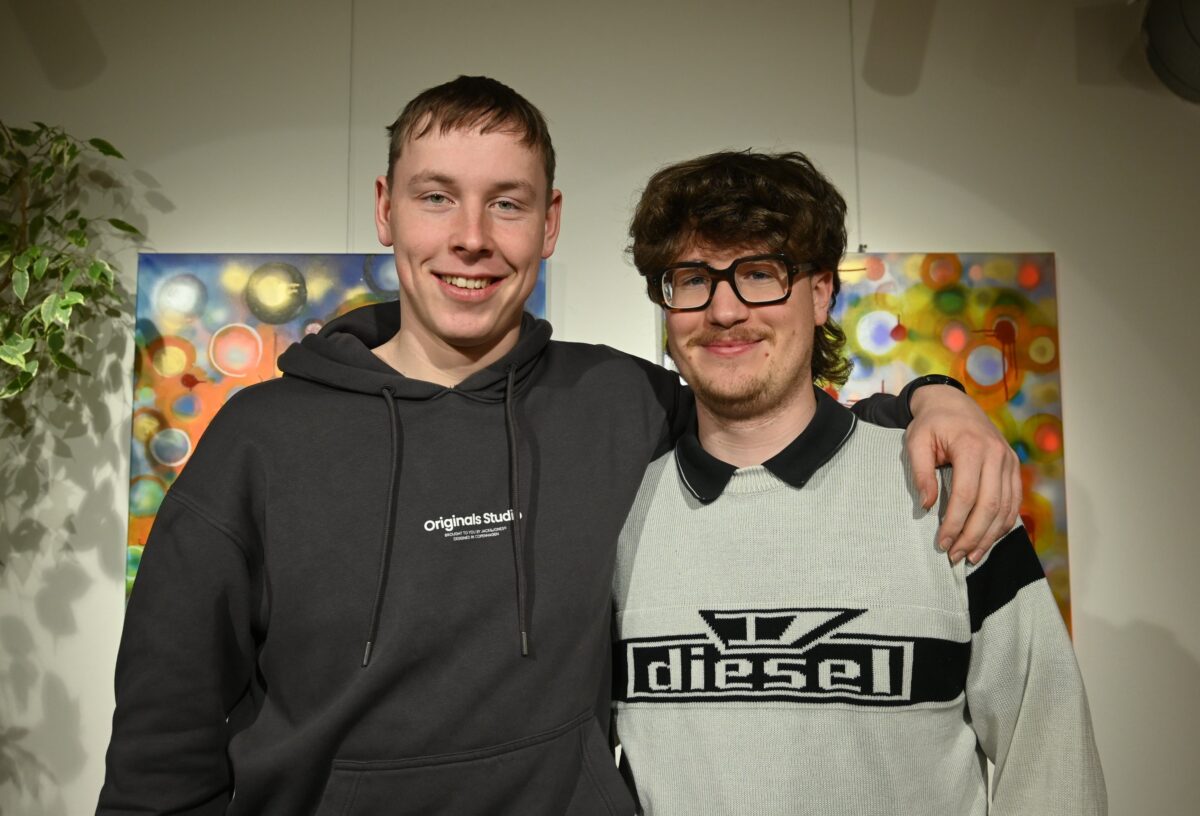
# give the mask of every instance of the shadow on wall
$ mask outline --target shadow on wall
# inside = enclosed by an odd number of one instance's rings
[[[88,20],[75,0],[41,0],[37,3],[9,0],[9,5],[46,76],[54,88],[64,90],[82,87],[98,77],[106,67],[107,59]]]
[[[1200,664],[1167,628],[1138,620],[1121,626],[1093,616],[1079,617],[1079,626],[1107,652],[1121,655],[1126,670],[1101,682],[1085,677],[1093,718],[1105,727],[1097,736],[1109,794],[1110,813],[1152,813],[1158,816],[1191,816],[1195,813],[1196,735],[1200,725]]]
[[[75,605],[95,580],[80,559],[92,551],[101,573],[119,581],[124,573],[122,540],[124,519],[117,508],[117,480],[123,478],[123,437],[128,435],[128,421],[123,417],[114,422],[108,401],[129,388],[124,362],[130,341],[131,314],[100,328],[80,363],[95,376],[47,386],[26,401],[1,403],[0,484],[0,584],[6,597],[0,621],[0,800],[21,802],[24,814],[67,814],[58,789],[81,774],[88,756],[81,739],[79,700],[71,695],[69,683],[43,665],[39,655],[81,630]],[[132,309],[132,298],[121,282],[122,302]],[[94,677],[94,682],[111,683],[111,677]]]
[[[1141,90],[1161,91],[1160,83],[1149,70],[1141,32],[1145,5],[1124,0],[1111,0],[1078,7],[1073,12],[1073,46],[1077,80],[1082,85],[1135,87]],[[876,3],[863,48],[862,79],[875,91],[890,96],[908,96],[919,90],[936,14],[937,0],[912,0],[904,4]],[[991,4],[977,15],[978,44],[972,49],[974,73],[990,85],[1013,88],[1025,80],[1030,55],[1038,36],[1042,36],[1056,10],[1042,0],[1013,0],[1005,4]],[[1005,49],[999,55],[993,43],[1002,43]]]

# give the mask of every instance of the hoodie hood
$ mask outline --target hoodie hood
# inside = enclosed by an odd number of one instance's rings
[[[452,390],[467,393],[476,399],[500,402],[504,400],[509,370],[515,367],[515,380],[518,385],[527,378],[545,350],[552,333],[550,324],[527,313],[523,315],[518,343],[507,355],[471,375],[452,388],[405,377],[374,355],[371,350],[390,340],[400,329],[400,311],[396,300],[355,309],[325,325],[319,333],[307,336],[287,349],[279,358],[278,367],[286,374],[347,391],[378,395],[386,388],[398,399],[431,399]]]

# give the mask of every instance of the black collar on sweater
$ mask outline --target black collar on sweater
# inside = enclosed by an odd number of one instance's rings
[[[822,390],[814,387],[816,398],[816,411],[810,423],[788,446],[763,464],[769,472],[793,487],[802,487],[840,448],[850,436],[856,424],[856,416]],[[714,457],[703,449],[698,439],[695,419],[678,442],[675,451],[676,464],[684,485],[702,503],[707,504],[717,500],[738,468]]]

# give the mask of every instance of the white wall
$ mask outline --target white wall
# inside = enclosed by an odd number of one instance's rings
[[[621,253],[631,197],[653,169],[667,161],[723,147],[795,147],[809,152],[845,191],[855,214],[851,239],[873,249],[1051,250],[1058,256],[1075,633],[1105,763],[1113,813],[1193,814],[1200,723],[1200,604],[1193,586],[1200,556],[1189,516],[1191,491],[1200,481],[1190,314],[1200,296],[1195,230],[1200,221],[1200,110],[1160,90],[1132,47],[1140,3],[909,0],[904,16],[870,2],[751,2],[565,3],[397,2],[184,3],[13,0],[0,6],[0,115],[6,122],[41,119],[114,141],[140,175],[142,221],[156,251],[372,251],[371,187],[387,156],[382,128],[415,92],[461,73],[489,73],[513,85],[546,111],[558,146],[566,225],[551,270],[557,334],[653,356],[653,313]],[[0,488],[0,814],[87,813],[99,787],[112,704],[111,675],[122,611],[130,343],[119,336],[111,344],[121,361],[82,394],[91,422],[38,459],[40,474]],[[932,14],[924,64],[905,58],[923,39],[922,15]],[[855,98],[861,178],[854,178]]]

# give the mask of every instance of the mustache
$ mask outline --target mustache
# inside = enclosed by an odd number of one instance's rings
[[[725,331],[715,330],[706,331],[688,338],[684,347],[693,347],[710,345],[716,343],[730,343],[753,342],[771,339],[775,334],[767,329],[755,330],[742,328]]]

